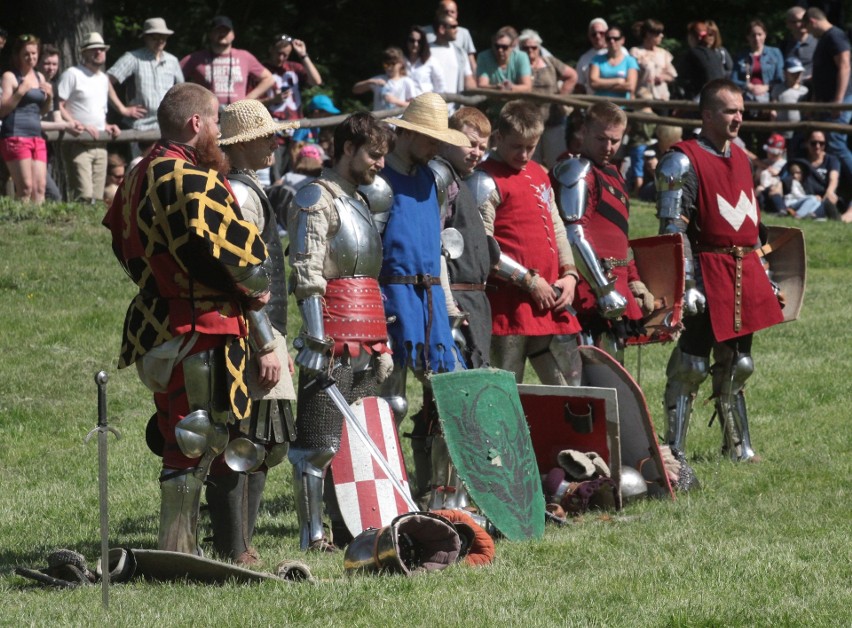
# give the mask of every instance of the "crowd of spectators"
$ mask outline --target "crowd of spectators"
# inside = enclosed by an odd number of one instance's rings
[[[590,94],[632,100],[694,100],[704,82],[727,76],[742,88],[746,102],[792,104],[809,100],[826,103],[852,103],[849,37],[818,8],[791,7],[783,14],[788,37],[772,43],[763,20],[749,19],[738,42],[726,49],[719,27],[712,19],[692,21],[682,35],[686,44],[676,58],[667,48],[666,25],[654,17],[629,25],[609,24],[604,17],[593,18],[586,29],[590,47],[573,65],[557,58],[546,49],[538,31],[527,28],[520,33],[511,25],[498,28],[484,49],[478,50],[470,31],[459,24],[459,6],[452,0],[440,0],[430,24],[412,25],[402,33],[388,33],[389,45],[380,56],[382,72],[352,86],[354,95],[371,94],[373,111],[403,107],[424,91],[452,94],[476,87],[545,94]],[[59,51],[46,43],[28,61],[19,55],[23,41],[14,41],[11,70],[4,75],[0,115],[0,148],[18,196],[35,202],[59,196],[43,149],[33,150],[28,157],[7,147],[17,145],[9,139],[26,110],[42,119],[32,134],[40,139],[44,130],[60,130],[72,135],[87,134],[86,141],[62,143],[68,199],[99,200],[106,182],[106,140],[121,132],[107,121],[107,104],[112,106],[125,129],[156,129],[156,108],[170,86],[188,80],[210,88],[222,106],[247,97],[260,100],[277,120],[336,115],[341,113],[330,94],[318,93],[303,103],[302,90],[324,84],[304,41],[283,33],[272,38],[263,64],[251,51],[235,48],[236,30],[230,17],[219,15],[207,23],[206,46],[179,59],[165,49],[173,32],[162,18],[148,18],[140,28],[141,47],[124,53],[111,65],[105,64],[108,47],[99,33],[89,33],[80,50],[83,62],[59,75]],[[648,198],[653,194],[653,165],[664,151],[658,128],[652,124],[630,122],[623,148],[623,170],[631,194]],[[580,137],[582,118],[560,104],[541,104],[547,125],[534,158],[548,168]],[[301,146],[317,146],[319,163],[329,163],[330,134],[307,126],[280,136],[275,166],[259,177],[268,186],[283,183],[283,175],[294,170]],[[841,217],[852,223],[852,214],[841,197],[833,200],[835,211],[800,212],[793,195],[808,182],[809,169],[798,165],[803,184],[791,191],[795,177],[784,175],[773,188],[778,194],[761,193],[764,208],[783,214]],[[837,188],[849,196],[852,191],[852,156],[845,133],[828,128],[824,132],[826,156],[839,163]],[[806,133],[782,129],[785,160],[813,161]],[[803,120],[802,111],[785,108],[752,110],[752,117],[788,122]],[[754,159],[756,184],[765,169],[756,154],[769,134],[745,135],[745,147]],[[849,123],[852,111],[831,111],[820,115],[825,121]],[[127,157],[137,157],[142,150],[135,143]],[[652,111],[638,102],[634,110]]]

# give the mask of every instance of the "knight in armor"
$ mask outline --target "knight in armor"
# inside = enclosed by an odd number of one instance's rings
[[[449,177],[440,180],[428,164],[437,154],[442,145],[469,146],[470,142],[464,134],[448,127],[446,102],[439,95],[429,92],[413,99],[401,118],[392,120],[396,130],[395,148],[387,157],[385,167],[366,192],[372,198],[390,199],[388,209],[376,216],[383,243],[383,259],[379,277],[388,317],[388,331],[393,351],[394,371],[381,388],[381,395],[388,401],[398,426],[407,413],[406,380],[410,368],[424,384],[429,374],[452,371],[465,366],[454,340],[441,277],[442,257],[440,197],[449,185]]]
[[[667,415],[666,441],[677,455],[684,456],[689,420],[700,385],[711,373],[716,412],[723,431],[722,451],[735,461],[758,460],[751,443],[744,389],[745,383],[754,370],[751,352],[753,333],[783,321],[778,291],[758,253],[760,218],[749,161],[744,151],[734,143],[743,122],[743,97],[740,88],[728,80],[718,79],[705,84],[698,101],[703,127],[697,139],[679,142],[661,159],[656,171],[657,207],[661,233],[680,233],[684,235],[685,264],[684,329],[668,363],[664,403]],[[708,366],[711,349],[714,354],[714,366]]]
[[[135,363],[141,379],[154,393],[156,429],[162,440],[161,500],[158,549],[198,554],[196,531],[201,491],[212,461],[229,444],[228,426],[235,421],[246,421],[251,415],[252,403],[245,377],[250,356],[248,339],[263,347],[257,313],[269,300],[269,281],[264,265],[268,253],[256,226],[242,219],[231,189],[220,173],[225,159],[217,145],[218,101],[212,93],[197,84],[183,83],[170,88],[157,111],[162,138],[123,181],[103,221],[112,234],[113,252],[139,290],[129,306],[124,324],[119,369]]]
[[[455,338],[467,365],[474,368],[488,367],[490,360],[491,328],[491,307],[484,290],[491,267],[498,261],[499,247],[491,236],[487,235],[474,198],[465,181],[484,157],[491,132],[490,122],[482,112],[472,107],[462,107],[448,120],[449,128],[462,132],[470,141],[470,147],[443,144],[438,156],[429,163],[440,186],[446,186],[446,193],[440,192],[444,247],[448,283],[445,287],[445,296]],[[411,437],[418,496],[432,489],[427,509],[462,508],[468,504],[467,495],[449,458],[449,453],[443,440],[430,388],[424,386],[424,407],[412,416],[414,427]]]
[[[553,385],[579,385],[581,368],[577,338],[581,325],[568,309],[574,297],[578,275],[547,172],[531,158],[544,129],[539,106],[521,101],[509,101],[499,113],[492,155],[476,169],[469,182],[485,225],[486,232],[494,237],[500,248],[499,260],[492,271],[487,293],[492,307],[492,334],[491,365],[514,372],[518,384],[523,381],[525,363],[528,357],[542,383]]]
[[[298,351],[295,361],[299,366],[296,436],[288,454],[293,467],[294,489],[300,529],[300,543],[302,550],[333,551],[337,549],[323,528],[324,495],[335,542],[346,541],[348,534],[336,501],[328,468],[341,443],[343,416],[317,384],[317,374],[330,372],[347,402],[376,394],[377,385],[386,378],[392,368],[382,296],[377,279],[382,263],[382,241],[373,219],[374,212],[382,210],[377,201],[370,205],[357,186],[371,184],[384,164],[385,156],[393,146],[393,132],[366,112],[352,115],[336,128],[334,138],[334,166],[325,169],[317,180],[299,190],[288,210],[288,231],[290,235],[290,289],[296,297],[302,320],[301,335],[293,342]]]
[[[626,338],[642,334],[641,318],[654,311],[654,297],[641,280],[633,260],[628,258],[629,199],[620,170],[611,162],[620,147],[627,125],[627,117],[623,110],[610,102],[599,102],[588,108],[583,129],[580,155],[560,161],[551,173],[557,189],[557,204],[581,274],[574,303],[582,330],[583,344],[597,345],[623,364]]]
[[[213,534],[213,544],[218,554],[245,565],[258,564],[259,558],[251,543],[268,469],[285,460],[290,442],[296,437],[291,403],[296,397],[291,375],[294,370],[287,348],[287,293],[283,251],[274,211],[256,175],[256,169],[270,167],[276,147],[275,133],[291,127],[291,123],[276,123],[263,105],[255,100],[242,100],[227,106],[221,112],[220,126],[222,131],[219,143],[231,163],[227,178],[239,207],[242,218],[256,226],[267,248],[268,256],[265,264],[270,280],[270,300],[258,313],[258,330],[264,333],[260,345],[254,347],[247,371],[247,385],[253,401],[251,419],[231,428],[231,440],[224,454],[214,460],[207,483],[206,495]]]

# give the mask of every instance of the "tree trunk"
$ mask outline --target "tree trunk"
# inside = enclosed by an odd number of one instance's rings
[[[98,32],[103,34],[103,0],[30,0],[30,2],[17,3],[20,11],[25,11],[31,15],[39,16],[39,34],[44,42],[53,42],[62,53],[62,68],[67,68],[80,62],[79,44],[88,32]]]

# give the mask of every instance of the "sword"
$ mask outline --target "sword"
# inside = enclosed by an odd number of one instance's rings
[[[106,386],[109,377],[105,371],[100,371],[94,376],[98,389],[98,419],[97,426],[89,432],[83,442],[87,444],[96,432],[98,436],[98,472],[101,546],[101,569],[102,603],[104,608],[108,608],[109,600],[109,586],[110,576],[109,565],[108,524],[108,470],[107,445],[109,432],[114,433],[117,439],[121,439],[121,433],[115,428],[107,425],[107,409]]]
[[[412,512],[421,511],[411,497],[409,492],[403,485],[401,480],[397,476],[387,460],[370,437],[353,412],[332,377],[322,372],[309,386],[316,384],[327,394],[334,404],[343,415],[351,431],[355,433],[372,454],[373,458],[379,465]]]

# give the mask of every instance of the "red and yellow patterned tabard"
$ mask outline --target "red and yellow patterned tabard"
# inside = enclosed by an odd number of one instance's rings
[[[125,179],[102,223],[112,232],[113,252],[140,290],[126,313],[119,364],[119,369],[132,364],[151,349],[179,335],[192,332],[224,338],[231,405],[237,420],[250,417],[251,403],[244,380],[247,330],[241,307],[242,297],[222,264],[243,267],[262,263],[266,256],[266,249],[254,225],[240,219],[230,187],[215,171],[197,166],[194,149],[185,145],[161,141]]]
[[[499,191],[501,202],[496,209],[494,223],[494,237],[499,244],[502,252],[527,268],[533,269],[551,285],[559,278],[559,257],[551,212],[552,188],[546,171],[535,162],[529,162],[524,170],[518,171],[498,160],[488,159],[479,167],[493,177]],[[552,310],[542,311],[534,304],[528,292],[516,286],[500,281],[495,283],[496,290],[488,290],[488,296],[491,303],[494,335],[539,336],[557,334],[576,334],[581,329],[577,319],[564,310],[557,312]]]
[[[752,333],[784,321],[782,312],[757,252],[751,250],[759,241],[758,227],[760,216],[755,198],[750,165],[743,150],[732,144],[729,158],[715,155],[702,148],[695,139],[676,144],[675,148],[687,155],[698,178],[697,224],[691,225],[689,231],[694,252],[698,257],[715,339],[719,342]],[[718,250],[744,246],[749,251],[743,256],[738,278],[737,261],[734,255]]]

